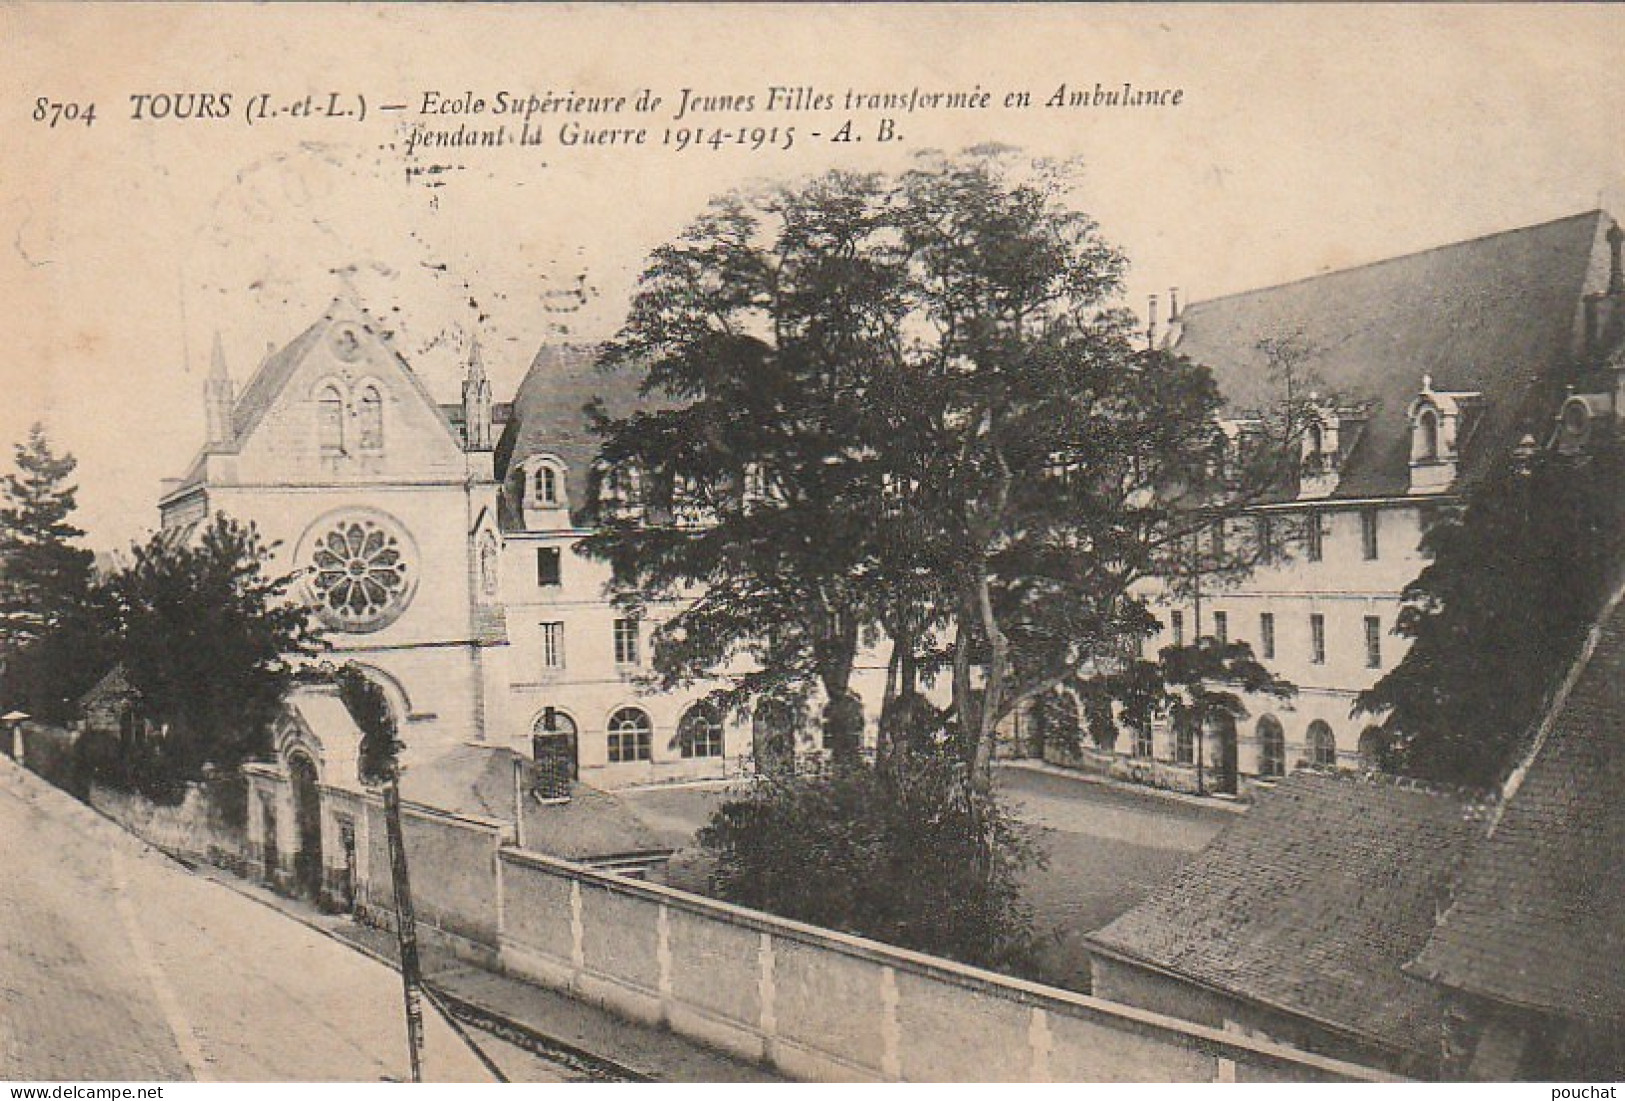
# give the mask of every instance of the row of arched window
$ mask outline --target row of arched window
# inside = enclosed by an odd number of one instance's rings
[[[1281,721],[1272,714],[1265,714],[1257,720],[1255,731],[1258,747],[1257,776],[1269,778],[1284,776],[1289,768],[1285,731]],[[1309,723],[1304,735],[1303,762],[1313,767],[1334,768],[1338,766],[1338,743],[1331,726],[1323,720],[1317,719]],[[1195,730],[1187,724],[1175,724],[1173,764],[1195,765],[1197,752]],[[1362,767],[1377,768],[1383,739],[1380,731],[1371,726],[1360,736],[1358,751]],[[1132,750],[1134,757],[1149,759],[1154,755],[1151,732],[1136,730]]]
[[[654,725],[647,711],[638,706],[624,706],[613,712],[606,723],[607,759],[611,764],[652,760]],[[724,726],[720,712],[710,704],[701,702],[693,705],[680,718],[677,728],[677,746],[682,759],[721,758],[724,754]],[[576,738],[579,733],[575,720],[557,708],[546,708],[533,723],[533,734],[545,738]]]
[[[326,380],[316,390],[317,427],[319,446],[324,454],[344,454],[353,451],[381,451],[384,445],[383,395],[378,385],[365,382],[353,396],[353,406],[347,410],[346,390],[337,380]]]

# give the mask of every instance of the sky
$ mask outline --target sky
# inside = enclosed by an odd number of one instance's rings
[[[1129,257],[1128,305],[1177,285],[1184,300],[1212,297],[1602,207],[1625,212],[1625,10],[1608,6],[923,5],[57,6],[0,6],[0,292],[7,340],[0,354],[0,442],[19,440],[36,419],[80,461],[80,521],[93,548],[117,549],[156,525],[160,479],[181,474],[203,440],[203,379],[216,337],[240,389],[265,354],[304,330],[336,295],[351,294],[395,328],[399,347],[435,394],[453,401],[467,345],[477,337],[499,401],[510,394],[543,341],[594,341],[614,334],[649,250],[674,236],[716,193],[835,169],[898,169],[926,148],[954,150],[993,141],[1080,164],[1076,200]],[[493,113],[497,95],[629,97],[646,89],[662,106],[601,117],[596,126],[645,128],[646,145],[560,145],[560,114],[534,115],[541,146],[406,151],[412,127],[520,126]],[[771,85],[823,94],[986,91],[987,109],[886,112],[763,110]],[[1057,88],[1092,89],[1181,90],[1177,107],[1044,107]],[[683,88],[709,99],[753,97],[757,109],[673,119]],[[308,96],[356,115],[252,117],[252,104],[295,108]],[[662,134],[696,124],[731,135],[723,147],[662,145]],[[750,148],[750,128],[797,127],[791,148]],[[428,94],[443,103],[483,98],[484,114],[424,114]],[[52,117],[54,104],[94,105],[94,123]],[[207,94],[225,118],[174,118]],[[862,143],[830,140],[847,117]],[[880,116],[891,115],[895,141],[879,142]],[[170,118],[149,117],[164,96],[174,97]],[[1007,94],[1026,91],[1031,107],[1004,106]]]

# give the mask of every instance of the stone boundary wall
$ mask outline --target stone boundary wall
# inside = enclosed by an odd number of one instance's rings
[[[91,782],[87,800],[89,804],[131,833],[164,852],[189,861],[207,863],[238,871],[244,869],[244,833],[225,825],[202,785],[191,785],[182,803],[172,806],[156,803],[141,795],[122,791]]]
[[[471,961],[605,1007],[800,1079],[820,1081],[1218,1081],[1223,1082],[1396,1081],[1381,1071],[808,925],[521,849],[512,844],[508,824],[406,804],[403,824],[420,930]],[[355,851],[346,869],[357,916],[389,926],[394,918],[381,799],[371,794],[323,789],[324,811],[355,823]],[[266,769],[251,776],[261,792],[286,784]],[[256,864],[256,871],[274,881],[276,871]]]
[[[802,1079],[824,1081],[1393,1081],[1378,1071],[795,922],[506,846],[499,854],[500,937],[498,963],[507,972],[594,1002]]]

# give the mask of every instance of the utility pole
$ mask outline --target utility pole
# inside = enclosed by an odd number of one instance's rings
[[[422,1082],[421,1057],[423,1022],[421,1003],[422,981],[415,926],[415,915],[411,895],[401,816],[398,769],[384,787],[383,794],[392,877],[410,1064],[412,1082]]]
[[[1193,539],[1193,641],[1199,650],[1202,634],[1201,604],[1202,596],[1201,582],[1202,576],[1200,533],[1200,528]],[[1199,707],[1195,707],[1191,718],[1194,728],[1193,732],[1198,795],[1205,795],[1205,718]],[[1200,686],[1193,687],[1193,699],[1199,699]]]
[[[358,765],[359,779],[366,786],[382,792],[391,869],[411,1077],[414,1083],[422,1082],[423,989],[401,814],[399,748],[395,717],[383,690],[352,664],[338,669],[337,680],[341,699],[362,734]]]

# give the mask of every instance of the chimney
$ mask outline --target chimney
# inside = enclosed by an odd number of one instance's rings
[[[1181,319],[1178,297],[1179,288],[1175,287],[1169,287],[1169,313],[1168,320],[1171,325]]]
[[[1625,261],[1621,258],[1625,249],[1625,230],[1616,223],[1612,223],[1606,234],[1610,252],[1610,272],[1606,291],[1588,295],[1585,300],[1585,354],[1591,359],[1599,359],[1610,354],[1625,337]]]
[[[227,370],[220,334],[216,331],[213,343],[210,372],[205,383],[205,397],[207,444],[211,449],[228,448],[234,443],[233,415],[235,403],[234,386]]]
[[[1622,246],[1625,246],[1625,230],[1616,222],[1610,226],[1606,236],[1610,249],[1610,273],[1607,294],[1611,296],[1625,296],[1625,269],[1622,269]]]
[[[1154,294],[1149,296],[1148,321],[1146,333],[1148,348],[1155,350],[1158,325],[1158,307],[1159,303],[1158,296]]]
[[[462,387],[465,445],[468,451],[488,451],[493,448],[492,433],[492,410],[491,389],[484,370],[477,336],[471,343],[470,355]]]

